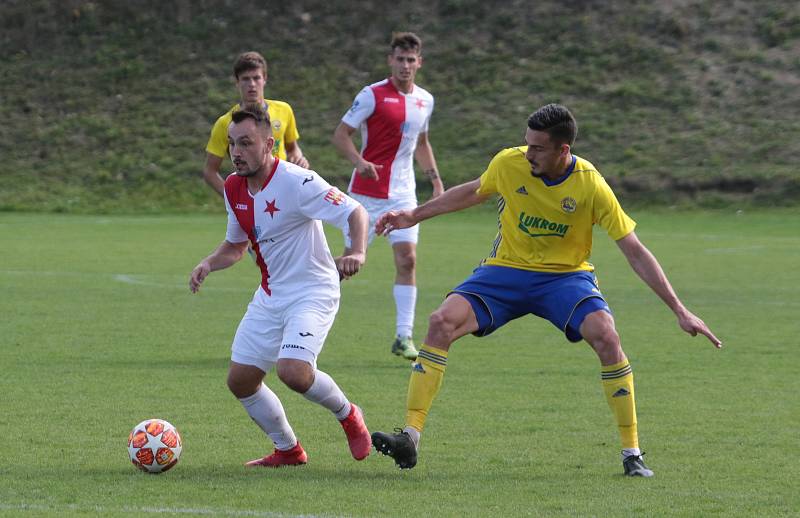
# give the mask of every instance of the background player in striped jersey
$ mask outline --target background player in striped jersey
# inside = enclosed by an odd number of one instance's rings
[[[428,333],[410,377],[405,428],[399,434],[372,433],[373,444],[380,452],[392,456],[402,469],[416,465],[418,441],[428,412],[442,383],[449,348],[454,341],[468,333],[483,337],[511,320],[531,313],[546,319],[563,331],[569,341],[586,340],[600,359],[602,384],[608,403],[614,414],[621,439],[624,474],[649,477],[654,473],[644,465],[639,447],[632,371],[617,334],[612,314],[598,287],[589,258],[591,253],[593,224],[598,223],[614,239],[635,272],[675,313],[680,328],[692,335],[703,334],[718,348],[722,345],[705,323],[683,306],[655,257],[635,236],[635,222],[625,214],[607,183],[591,163],[571,153],[578,128],[571,113],[561,105],[549,104],[530,115],[524,146],[506,149],[497,154],[479,179],[454,187],[440,197],[411,210],[389,212],[378,219],[375,232],[384,233],[408,227],[431,217],[476,205],[496,193],[499,197],[499,232],[490,254],[466,281],[454,289],[431,316]]]
[[[223,180],[220,172],[222,163],[228,151],[228,129],[232,113],[241,109],[246,105],[256,104],[266,109],[270,117],[275,144],[273,148],[273,155],[283,160],[308,168],[309,164],[298,143],[299,136],[292,108],[288,103],[277,100],[265,100],[264,90],[267,79],[267,63],[263,56],[257,52],[251,51],[240,54],[235,61],[233,69],[236,86],[240,95],[240,102],[231,107],[229,111],[219,117],[213,126],[206,148],[207,158],[204,170],[204,179],[218,194],[223,195]]]
[[[388,62],[391,72],[390,77],[362,89],[334,132],[333,142],[343,156],[355,166],[349,187],[349,194],[366,208],[373,224],[379,215],[389,210],[413,209],[417,204],[413,163],[415,158],[432,183],[434,199],[443,192],[443,185],[438,173],[434,154],[428,138],[428,128],[434,102],[433,96],[415,83],[415,76],[422,64],[421,41],[414,33],[405,32],[393,34]],[[393,294],[396,306],[396,337],[392,345],[392,353],[414,360],[418,354],[412,339],[417,292],[415,272],[418,229],[417,225],[389,235],[393,250],[396,272]],[[361,151],[357,150],[351,138],[358,127],[361,131]],[[351,239],[345,234],[345,255],[351,246]],[[368,242],[374,237],[371,224]]]
[[[331,377],[316,368],[316,363],[339,306],[340,290],[339,278],[357,274],[365,260],[368,215],[359,204],[330,185],[316,173],[272,156],[274,141],[268,116],[256,106],[253,111],[236,111],[229,128],[229,150],[236,172],[226,178],[223,194],[228,215],[227,234],[219,247],[195,267],[190,276],[190,290],[195,293],[210,272],[226,268],[240,260],[250,241],[261,273],[261,281],[235,334],[228,377],[228,387],[240,401],[249,415],[274,443],[275,451],[246,465],[271,467],[305,464],[308,457],[289,424],[280,400],[263,382],[265,375],[275,367],[279,378],[290,388],[331,411],[342,425],[353,457],[360,461],[368,455],[371,447],[369,434],[359,408],[350,402]],[[334,260],[330,254],[320,219],[349,230],[352,240],[351,253]]]

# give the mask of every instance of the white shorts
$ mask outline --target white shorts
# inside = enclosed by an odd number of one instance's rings
[[[391,210],[410,210],[417,207],[417,200],[414,198],[386,199],[377,198],[353,193],[348,194],[365,208],[369,215],[369,223],[368,244],[371,243],[375,236],[374,227],[375,223],[380,215]],[[394,230],[388,234],[388,238],[391,244],[403,242],[410,242],[415,244],[418,242],[419,228],[418,224],[410,228]],[[345,247],[350,248],[351,242],[348,230],[343,231]]]
[[[254,366],[268,373],[281,357],[305,361],[316,369],[316,359],[320,353],[338,310],[339,298],[309,293],[300,299],[285,303],[273,300],[259,287],[237,329],[231,348],[231,360],[237,363]]]

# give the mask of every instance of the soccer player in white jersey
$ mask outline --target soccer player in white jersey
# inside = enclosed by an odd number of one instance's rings
[[[348,191],[350,195],[366,208],[370,216],[369,244],[374,236],[372,228],[379,215],[390,210],[411,210],[417,205],[413,162],[415,158],[432,183],[434,199],[443,192],[443,185],[438,173],[432,148],[428,138],[428,127],[434,104],[433,96],[415,83],[415,76],[422,64],[421,41],[414,33],[405,32],[393,34],[388,62],[391,72],[390,77],[370,85],[361,90],[335,130],[332,141],[342,155],[355,165]],[[417,292],[416,283],[416,249],[419,227],[415,226],[388,235],[393,249],[396,272],[393,293],[396,306],[396,336],[391,352],[410,360],[416,359],[417,352],[412,339]],[[356,150],[352,137],[358,127],[361,131],[361,151]],[[345,256],[352,250],[352,238],[345,233]]]
[[[280,400],[263,382],[265,375],[275,367],[279,378],[290,388],[331,411],[342,425],[353,457],[360,461],[370,454],[370,439],[360,408],[352,404],[330,376],[316,368],[316,362],[338,309],[340,295],[339,280],[356,274],[364,264],[368,216],[362,206],[330,185],[316,173],[272,156],[274,143],[268,114],[257,106],[233,113],[228,133],[230,155],[236,171],[225,180],[224,193],[228,222],[225,240],[193,269],[190,279],[190,290],[195,293],[210,272],[226,268],[240,260],[250,241],[262,274],[261,281],[235,334],[227,383],[230,390],[240,401],[249,415],[274,443],[275,451],[246,465],[272,467],[305,464],[308,457],[288,422]],[[347,230],[353,241],[349,253],[334,260],[329,250],[320,219]]]

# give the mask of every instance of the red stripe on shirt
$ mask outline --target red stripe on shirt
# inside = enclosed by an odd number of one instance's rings
[[[248,236],[256,256],[256,263],[261,271],[261,286],[267,295],[271,295],[271,291],[269,287],[269,272],[268,267],[261,253],[257,238],[254,231],[255,227],[255,214],[254,209],[255,199],[251,197],[248,190],[246,178],[234,175],[230,175],[226,180],[224,186],[228,202],[232,209],[240,226]],[[277,165],[277,159],[273,168],[261,189],[263,190],[274,175]],[[236,209],[241,205],[246,205],[248,210]]]
[[[371,88],[375,97],[375,107],[373,113],[367,120],[367,145],[362,155],[365,160],[384,167],[378,170],[379,180],[363,177],[356,172],[350,190],[355,193],[383,199],[388,199],[392,167],[402,140],[403,128],[406,119],[405,98],[394,86],[389,80],[385,83]]]

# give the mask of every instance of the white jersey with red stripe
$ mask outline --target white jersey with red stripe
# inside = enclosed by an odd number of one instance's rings
[[[356,97],[352,106],[342,118],[342,122],[353,128],[361,128],[362,145],[361,154],[365,160],[382,166],[377,180],[362,177],[354,169],[348,192],[386,199],[392,198],[415,197],[415,180],[413,167],[414,155],[419,135],[427,132],[434,105],[434,98],[429,92],[416,85],[410,93],[406,94],[396,89],[389,78],[363,88]]]
[[[233,174],[227,177],[224,188],[225,200],[228,217],[226,240],[232,244],[250,240],[256,255],[256,262],[262,273],[261,287],[267,295],[283,299],[307,297],[311,293],[326,293],[339,298],[339,277],[324,234],[321,220],[345,230],[348,226],[348,216],[359,205],[356,201],[330,185],[315,172],[276,158],[273,168],[261,189],[253,195],[248,189],[246,178]]]

